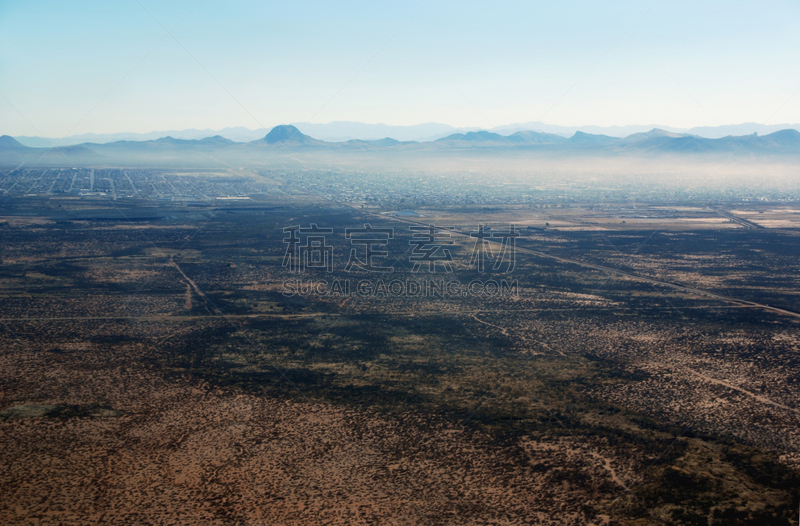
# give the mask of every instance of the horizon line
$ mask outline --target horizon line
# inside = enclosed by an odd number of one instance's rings
[[[504,128],[520,127],[517,131],[532,131],[542,133],[554,133],[524,127],[536,124],[542,126],[567,129],[581,132],[581,128],[609,129],[628,128],[646,128],[650,131],[657,129],[673,132],[687,132],[697,129],[717,129],[742,126],[754,126],[774,128],[783,126],[787,129],[795,129],[800,128],[800,123],[780,123],[772,124],[753,122],[746,122],[716,125],[703,125],[688,127],[683,127],[664,124],[624,124],[602,125],[593,124],[575,125],[567,125],[547,123],[540,121],[523,122],[504,124],[490,127],[472,126],[454,126],[450,124],[432,121],[414,124],[400,124],[372,123],[357,121],[334,121],[313,123],[299,122],[281,123],[268,127],[251,128],[241,125],[217,128],[207,127],[203,128],[159,129],[142,132],[132,131],[100,132],[88,132],[58,137],[42,135],[21,135],[1,134],[15,138],[32,139],[63,140],[73,138],[91,136],[142,135],[177,132],[202,132],[207,131],[216,132],[239,129],[255,132],[263,130],[270,131],[279,126],[294,126],[302,131],[303,126],[329,126],[339,124],[350,124],[366,126],[383,126],[393,128],[411,128],[429,125],[444,126],[451,128],[448,132],[457,133],[461,131],[468,132],[486,131],[496,133]],[[170,137],[165,135],[158,138]],[[210,135],[204,138],[215,136]]]

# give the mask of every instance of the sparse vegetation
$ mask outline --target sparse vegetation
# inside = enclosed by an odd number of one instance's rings
[[[519,240],[515,276],[521,287],[516,297],[362,297],[281,295],[284,225],[317,223],[334,228],[334,271],[308,278],[347,279],[344,228],[364,224],[397,229],[387,249],[396,255],[395,274],[410,277],[408,221],[330,204],[192,209],[206,219],[201,225],[180,206],[152,206],[146,220],[112,220],[82,200],[65,210],[45,201],[8,201],[0,277],[3,297],[0,408],[4,466],[0,489],[15,496],[0,506],[0,516],[12,522],[58,515],[64,523],[92,508],[133,521],[157,521],[173,512],[178,502],[209,503],[190,510],[199,522],[302,522],[322,498],[328,507],[359,505],[361,516],[377,521],[399,514],[418,519],[454,513],[465,520],[589,524],[788,524],[797,517],[800,456],[798,413],[798,319],[754,304],[798,311],[792,262],[795,230],[761,231],[728,228],[693,230],[527,230]],[[460,225],[507,222],[502,207],[425,211],[431,222]],[[467,266],[472,238],[455,237],[453,279],[466,284],[480,276]],[[136,499],[123,491],[96,497],[99,477],[141,489]],[[594,207],[568,213],[589,222],[608,212]],[[344,524],[353,517],[341,510],[331,517]],[[160,498],[144,489],[169,488]],[[624,270],[625,275],[604,273],[604,267]]]

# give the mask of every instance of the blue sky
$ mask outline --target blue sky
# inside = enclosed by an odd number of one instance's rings
[[[501,2],[352,2],[160,1],[68,2],[0,0],[0,134],[60,136],[85,133],[140,132],[183,128],[268,127],[281,123],[347,120],[401,125],[431,122],[484,127],[541,120],[560,125],[660,124],[681,127],[747,122],[800,123],[800,1],[649,1]]]

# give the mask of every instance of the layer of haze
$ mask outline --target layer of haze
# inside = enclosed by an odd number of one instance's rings
[[[800,31],[800,2],[647,1],[507,2],[495,6],[482,2],[300,2],[188,1],[44,2],[0,1],[0,121],[2,134],[56,136],[85,133],[142,132],[161,129],[245,127],[258,128],[288,122],[362,121],[404,125],[433,121],[459,126],[490,126],[539,120],[566,125],[615,125],[657,123],[680,127],[748,122],[800,122]]]

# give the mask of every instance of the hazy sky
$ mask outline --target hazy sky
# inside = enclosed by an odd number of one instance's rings
[[[748,122],[800,123],[800,3],[796,0],[756,2],[684,0],[537,2],[414,1],[410,2],[270,2],[217,0],[84,2],[74,1],[0,0],[0,134],[61,136],[69,134],[240,126],[255,128],[289,122],[328,122],[338,120],[408,124],[434,121],[459,126],[491,126],[540,120],[561,125],[661,124],[682,127]]]

